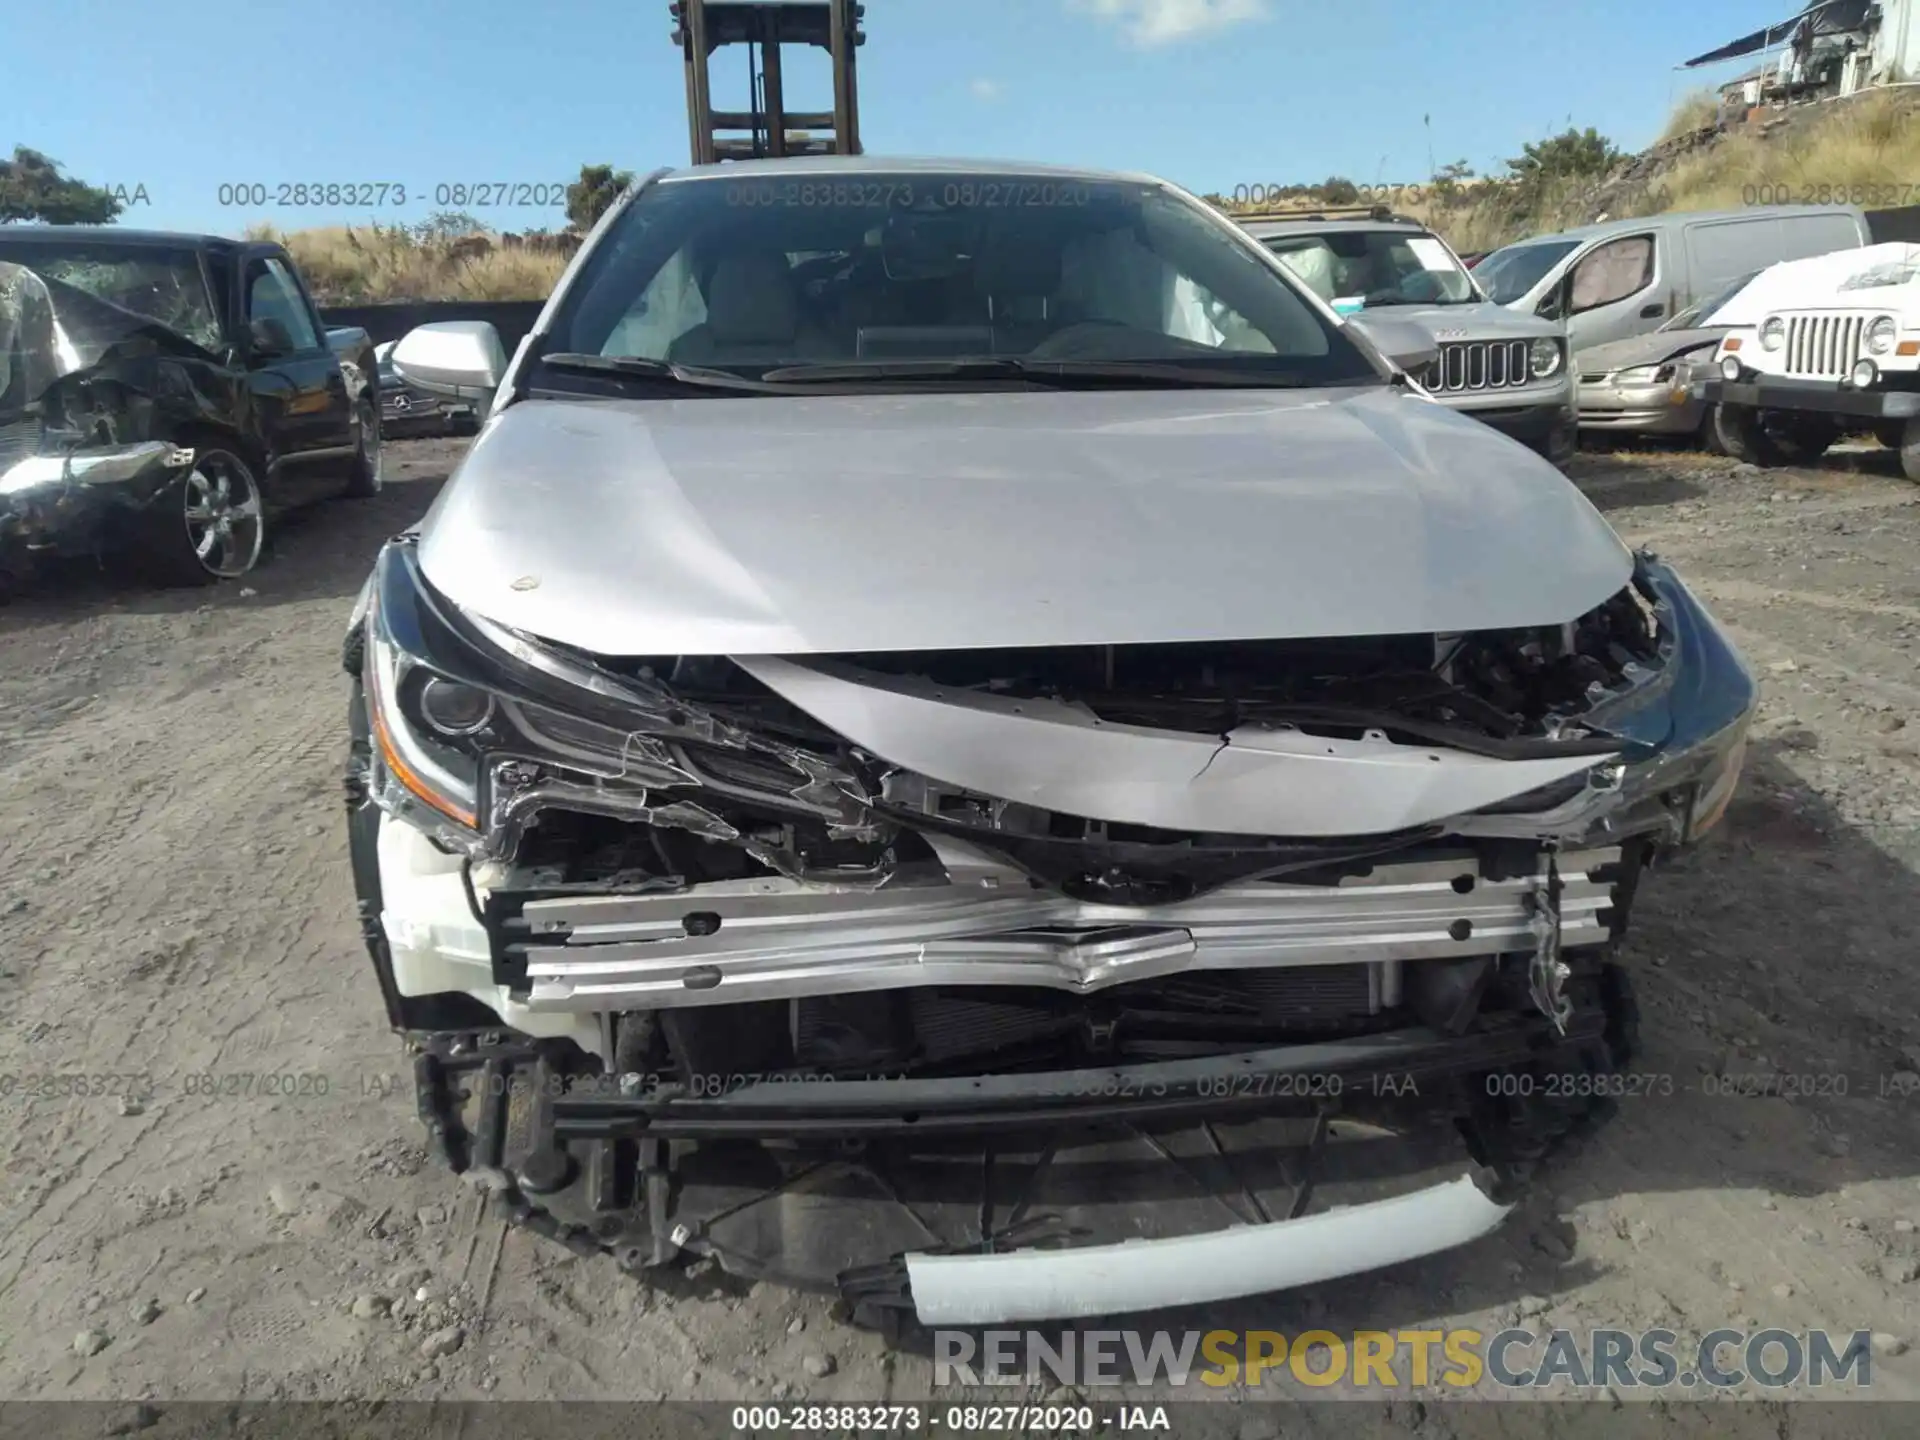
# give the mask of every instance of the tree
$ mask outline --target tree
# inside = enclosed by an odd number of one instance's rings
[[[1323,202],[1330,205],[1348,205],[1357,204],[1362,196],[1357,185],[1344,177],[1334,176],[1328,179],[1319,187],[1320,195]]]
[[[1524,145],[1522,155],[1506,162],[1511,174],[1524,185],[1560,179],[1600,179],[1626,156],[1591,126],[1584,131],[1570,127],[1564,132],[1545,140]]]
[[[1463,158],[1437,169],[1434,173],[1430,188],[1441,201],[1451,203],[1461,195],[1462,182],[1473,179],[1475,173],[1470,163]]]
[[[0,160],[0,223],[37,222],[56,224],[107,224],[116,218],[123,208],[123,202],[107,190],[61,175],[59,163],[26,146],[16,146],[11,160]]]
[[[414,226],[415,236],[422,241],[444,241],[483,232],[487,228],[469,213],[462,211],[440,211]]]
[[[582,165],[579,180],[568,186],[566,194],[566,212],[569,223],[575,230],[584,233],[592,228],[633,180],[632,172],[615,170],[609,165]]]

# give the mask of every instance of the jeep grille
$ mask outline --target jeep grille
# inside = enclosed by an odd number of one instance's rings
[[[1525,386],[1530,380],[1528,353],[1530,344],[1526,340],[1447,342],[1440,345],[1441,359],[1427,368],[1421,378],[1424,387],[1435,393],[1458,393]]]

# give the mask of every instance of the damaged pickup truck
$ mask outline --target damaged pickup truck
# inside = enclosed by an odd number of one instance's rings
[[[359,328],[325,331],[287,252],[276,244],[102,227],[0,226],[0,594],[23,585],[43,560],[63,555],[100,555],[125,559],[157,584],[200,585],[245,575],[259,560],[278,510],[335,493],[368,496],[380,489],[378,396],[369,336]]]
[[[1444,1250],[1495,1229],[1535,1164],[1620,1095],[1637,1019],[1628,979],[1610,956],[1650,862],[1710,830],[1733,796],[1757,689],[1722,630],[1664,562],[1632,551],[1554,467],[1407,384],[1433,342],[1404,323],[1357,333],[1258,245],[1184,191],[1144,176],[838,158],[738,164],[652,176],[603,219],[510,365],[486,325],[423,326],[394,353],[408,382],[488,399],[482,433],[418,529],[387,544],[350,620],[349,835],[363,927],[390,1020],[413,1051],[419,1113],[439,1152],[520,1224],[641,1271],[690,1256],[840,1297],[863,1323],[965,1324],[1125,1313],[1303,1285]]]

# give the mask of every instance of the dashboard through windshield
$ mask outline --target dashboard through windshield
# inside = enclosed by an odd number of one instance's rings
[[[944,172],[777,174],[670,177],[642,189],[585,261],[538,353],[569,361],[539,366],[541,390],[598,387],[578,373],[582,356],[756,376],[826,365],[840,384],[883,369],[891,376],[976,360],[1101,367],[1120,380],[1129,365],[1202,378],[1211,370],[1278,385],[1379,383],[1376,364],[1235,228],[1164,185],[1062,176]]]
[[[1453,305],[1478,303],[1482,300],[1472,278],[1443,242],[1431,234],[1383,230],[1351,230],[1268,237],[1263,242],[1286,266],[1339,311],[1403,305]]]

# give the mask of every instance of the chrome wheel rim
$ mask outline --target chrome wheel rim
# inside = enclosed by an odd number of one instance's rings
[[[257,485],[249,471],[235,458],[220,452],[202,453],[188,475],[185,486],[185,520],[188,539],[202,567],[215,576],[232,579],[252,569],[260,553],[263,538],[262,507]]]

